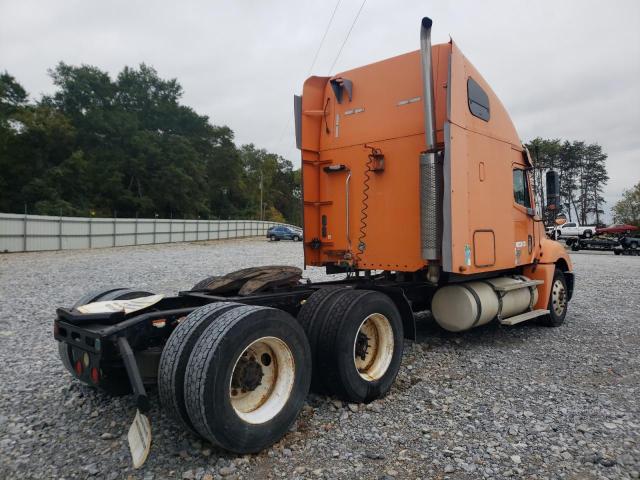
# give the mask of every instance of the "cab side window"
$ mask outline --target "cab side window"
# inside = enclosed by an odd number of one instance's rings
[[[522,169],[513,169],[513,177],[514,199],[516,203],[524,207],[529,208],[531,207],[529,192],[528,179],[527,172]]]
[[[467,85],[468,91],[468,106],[471,114],[487,122],[490,120],[490,109],[488,96],[482,88],[473,78],[469,77]]]

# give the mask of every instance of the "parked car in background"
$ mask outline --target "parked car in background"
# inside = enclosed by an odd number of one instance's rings
[[[596,234],[596,226],[581,226],[574,222],[568,222],[564,224],[559,226],[555,230],[554,237],[555,239],[560,238],[575,237],[586,238],[590,238]]]
[[[633,231],[639,230],[637,226],[626,224],[613,224],[606,227],[600,227],[596,228],[596,234],[624,234],[628,235]]]
[[[638,249],[640,246],[640,237],[632,237],[628,236],[630,237],[624,237],[620,238],[619,242],[623,249]]]
[[[303,233],[302,229],[298,229],[293,227],[281,226],[275,226],[268,229],[266,236],[269,240],[277,241],[282,240],[288,240],[299,241],[303,239]]]

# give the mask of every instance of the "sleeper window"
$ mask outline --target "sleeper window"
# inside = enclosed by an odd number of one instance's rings
[[[482,88],[473,78],[469,77],[468,80],[468,104],[470,112],[475,116],[483,120],[488,122],[490,118],[490,109],[488,96]]]

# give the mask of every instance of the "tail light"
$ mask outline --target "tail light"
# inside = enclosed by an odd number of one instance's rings
[[[152,320],[152,326],[156,328],[164,328],[166,325],[166,319],[162,318],[160,319],[156,319]]]
[[[78,376],[81,376],[83,372],[83,366],[81,360],[77,360],[74,367],[75,371]]]
[[[91,370],[90,375],[91,379],[94,384],[98,384],[100,379],[100,376],[98,368],[94,367]]]

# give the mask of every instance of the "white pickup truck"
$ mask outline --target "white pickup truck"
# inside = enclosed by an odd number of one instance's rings
[[[552,234],[555,239],[571,237],[590,238],[595,235],[596,231],[596,226],[581,226],[574,222],[568,222],[564,224],[556,227]]]

